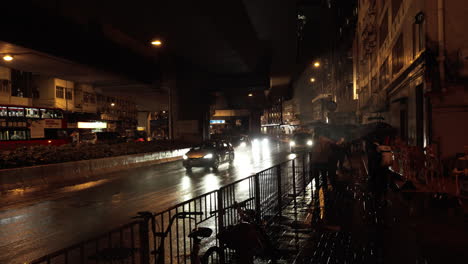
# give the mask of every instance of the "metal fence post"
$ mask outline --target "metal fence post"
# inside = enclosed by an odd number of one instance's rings
[[[261,220],[261,213],[260,188],[259,175],[257,172],[254,176],[254,181],[255,187],[254,185],[255,197],[255,208],[258,220]]]
[[[278,204],[279,216],[282,216],[282,188],[281,169],[281,165],[277,165],[276,167],[277,171],[277,184],[278,200]]]
[[[294,208],[297,208],[297,201],[296,203],[297,198],[296,193],[296,180],[295,176],[296,178],[295,165],[295,159],[293,159],[292,162],[292,173],[293,189],[294,204]]]
[[[139,221],[139,241],[140,247],[139,252],[140,250],[140,263],[143,264],[149,264],[150,259],[149,258],[149,237],[148,218],[144,218],[143,220]]]
[[[302,171],[303,187],[303,194],[305,197],[306,193],[307,184],[306,171],[306,167],[305,163],[306,161],[306,157],[304,154],[302,157]]]
[[[223,196],[222,198],[224,188],[220,188],[217,192],[218,216],[218,222],[217,220],[218,228],[218,233],[220,234],[225,229],[224,226],[224,217]],[[224,252],[225,251],[221,250],[219,258],[221,264],[224,264],[225,262],[225,257]],[[219,245],[220,247],[222,246],[220,245]]]

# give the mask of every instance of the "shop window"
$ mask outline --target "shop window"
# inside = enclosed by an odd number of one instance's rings
[[[9,140],[25,140],[29,139],[29,131],[27,130],[10,130],[9,133]]]
[[[63,100],[64,96],[64,92],[65,88],[60,86],[56,86],[56,98],[62,98]]]
[[[48,109],[40,109],[41,117],[42,118],[49,119],[47,118],[54,119],[59,119],[63,118],[63,115],[61,111],[60,110]]]
[[[39,118],[40,116],[39,109],[35,108],[25,108],[26,112],[26,117],[33,118]]]
[[[0,117],[6,117],[8,116],[8,112],[7,107],[0,107]]]
[[[24,115],[24,108],[14,107],[8,107],[8,115],[11,117],[24,117],[25,113]]]

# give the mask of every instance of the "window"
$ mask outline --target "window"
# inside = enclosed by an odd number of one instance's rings
[[[63,118],[63,115],[61,111],[60,110],[50,109],[40,109],[41,114],[41,118],[52,119],[52,118],[59,119]]]
[[[8,116],[8,112],[7,107],[0,107],[0,117],[6,117]]]
[[[56,98],[62,98],[63,100],[64,96],[64,92],[65,88],[60,86],[56,86]]]
[[[392,68],[392,72],[393,74],[397,74],[403,67],[404,63],[404,59],[403,42],[402,34],[400,34],[393,48],[392,53],[392,61],[393,59]]]
[[[392,7],[392,21],[394,21],[397,14],[400,8],[402,1],[403,0],[393,0],[391,1]]]
[[[24,117],[24,108],[16,107],[8,107],[8,115],[11,117]]]
[[[3,93],[8,93],[9,95],[10,91],[10,81],[5,79],[1,80],[0,81],[0,92]]]
[[[388,34],[388,11],[386,11],[383,17],[379,30],[379,39],[380,43],[379,46],[381,47],[382,45],[385,41]]]
[[[413,26],[413,58],[414,58],[425,48],[424,41],[425,41],[423,28],[425,16],[423,12],[419,12],[415,17],[415,22]]]
[[[33,118],[38,118],[40,117],[39,110],[38,108],[25,108],[26,112],[26,117]]]
[[[73,99],[72,92],[74,90],[70,89],[66,89],[66,100],[71,100]]]
[[[388,57],[384,62],[380,68],[380,72],[379,77],[380,75],[380,90],[382,90],[388,83],[390,79],[388,71]]]

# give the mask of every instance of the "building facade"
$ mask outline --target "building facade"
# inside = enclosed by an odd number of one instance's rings
[[[466,90],[468,37],[464,26],[468,24],[467,9],[464,1],[436,0],[360,0],[358,10],[358,23],[353,48],[353,83],[354,97],[358,99],[358,115],[361,123],[366,123],[376,115],[398,129],[400,137],[411,144],[422,148],[429,144],[436,144],[442,158],[448,158],[459,152],[463,152],[463,146],[468,144],[468,126],[461,120],[468,120],[468,98]]]

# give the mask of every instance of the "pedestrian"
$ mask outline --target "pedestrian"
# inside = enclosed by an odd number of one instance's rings
[[[311,151],[312,174],[315,180],[316,187],[327,187],[328,183],[329,161],[330,156],[331,152],[330,147],[330,141],[327,137],[320,136],[320,134],[317,130],[314,135],[314,141],[315,143]]]
[[[344,163],[346,155],[346,147],[347,143],[345,143],[345,140],[342,136],[336,143],[336,147],[335,148],[337,157],[338,167],[340,171],[343,171],[344,169]]]
[[[385,203],[385,198],[388,185],[388,176],[389,178],[388,168],[392,162],[392,158],[391,147],[387,145],[384,145],[384,143],[388,142],[388,139],[382,140],[375,136],[369,136],[366,141],[366,149],[368,157],[368,166],[369,186],[370,190],[374,197],[374,201],[378,204]]]

